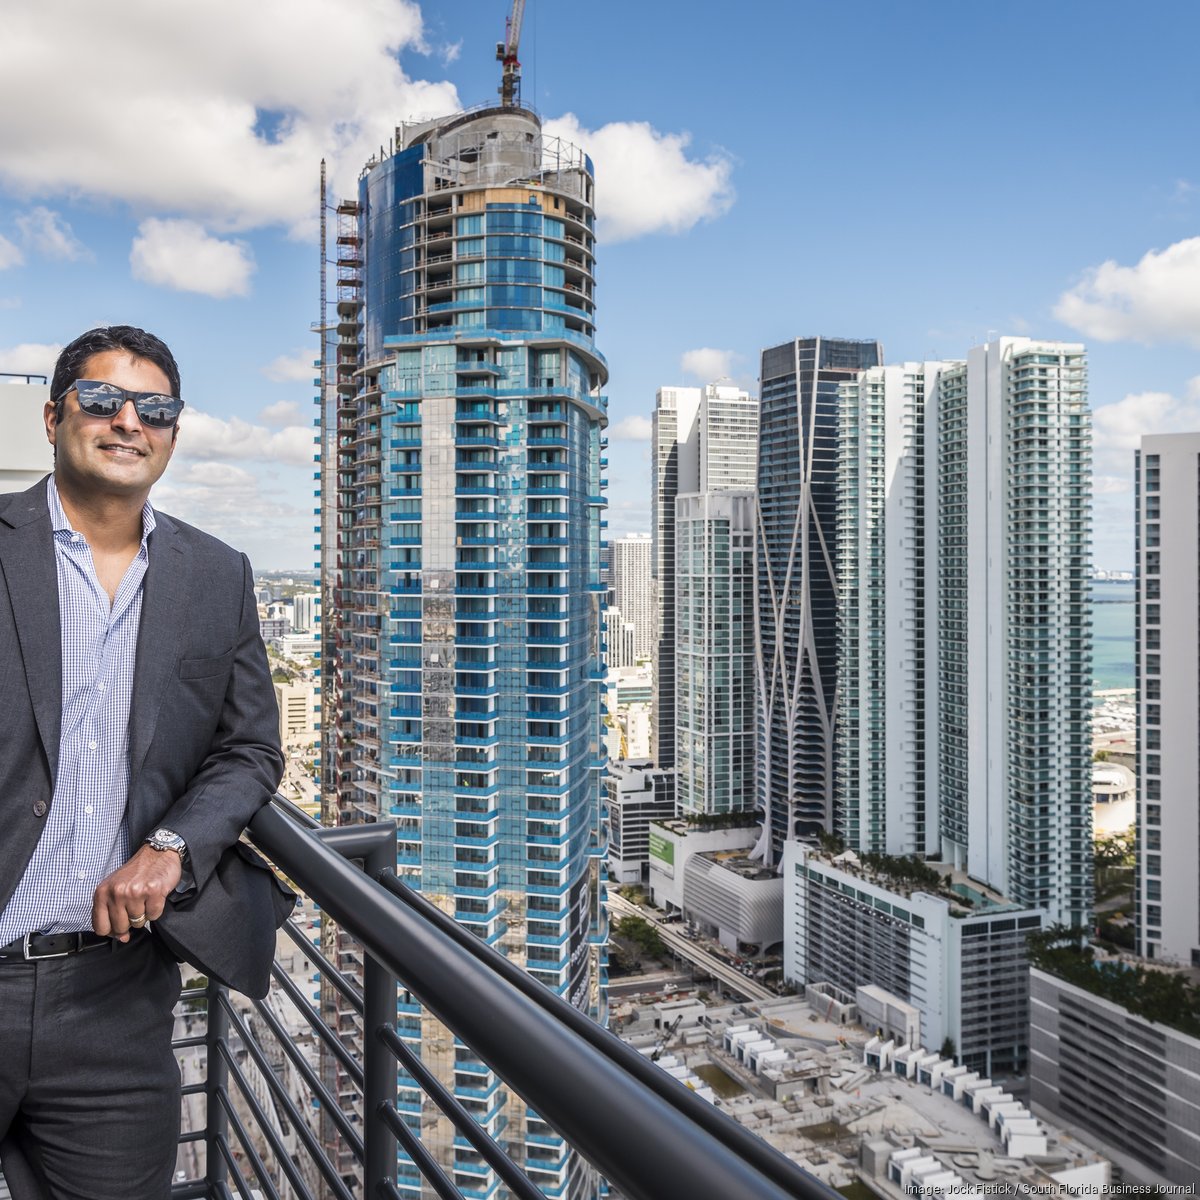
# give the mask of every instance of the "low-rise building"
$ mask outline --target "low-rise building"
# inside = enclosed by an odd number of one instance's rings
[[[1128,766],[1116,761],[1098,761],[1093,764],[1092,775],[1093,817],[1093,833],[1096,838],[1126,833],[1134,824],[1136,815],[1136,776]]]
[[[653,683],[651,667],[648,663],[609,669],[607,680],[606,704],[610,716],[617,728],[619,745],[618,758],[634,762],[651,757]]]
[[[920,1041],[935,1049],[950,1041],[958,1061],[989,1076],[1002,1076],[1026,1069],[1028,1005],[1026,938],[1043,925],[1044,913],[1009,903],[1002,896],[937,863],[925,864],[933,878],[917,881],[869,869],[851,852],[833,856],[797,841],[786,845],[782,875],[785,885],[784,976],[798,986],[828,981],[849,994],[868,984],[884,989],[920,1011]]]
[[[1123,1168],[1127,1179],[1160,1186],[1200,1184],[1200,1038],[1136,1015],[1113,1000],[1036,967],[1031,970],[1030,1039],[1030,1101],[1033,1111],[1064,1126]],[[1124,963],[1125,970],[1137,969],[1132,962]]]
[[[783,880],[760,862],[747,856],[759,833],[757,825],[710,826],[680,819],[655,822],[650,829],[650,886],[652,901],[669,912],[678,912],[735,953],[745,945],[765,949],[780,942],[783,926]]]
[[[280,738],[284,747],[310,744],[316,741],[319,699],[312,683],[284,683],[276,682],[274,686],[280,715]]]
[[[293,632],[289,632],[279,636],[268,638],[264,635],[264,639],[270,642],[274,648],[286,657],[297,660],[303,660],[317,655],[320,649],[320,642],[317,637]]]
[[[649,880],[650,826],[653,821],[668,819],[674,814],[671,788],[663,786],[662,772],[657,772],[649,761],[611,763],[605,779],[609,831],[608,842],[608,866],[610,879],[617,884],[644,884]]]

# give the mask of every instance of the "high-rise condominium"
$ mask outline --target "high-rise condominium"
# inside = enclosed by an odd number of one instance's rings
[[[882,360],[880,343],[818,337],[798,339],[763,351],[761,365],[760,433],[757,473],[758,590],[757,601],[759,718],[757,766],[758,802],[765,815],[762,841],[755,851],[769,864],[778,865],[785,840],[832,829],[834,792],[833,740],[837,666],[837,581],[836,477],[838,449],[838,385]]]
[[[612,582],[615,604],[621,611],[623,620],[634,626],[634,653],[637,658],[650,657],[654,651],[654,608],[652,594],[651,550],[652,544],[650,537],[644,534],[613,539],[611,544]]]
[[[677,802],[682,813],[700,814],[751,813],[755,807],[754,778],[754,492],[729,490],[680,496],[676,502],[675,651],[677,679],[676,698]]]
[[[1004,338],[971,350],[965,363],[912,363],[870,370],[843,388],[839,552],[841,639],[837,737],[838,831],[854,848],[897,854],[928,854],[961,869],[1017,904],[1069,924],[1086,924],[1091,904],[1091,821],[1090,434],[1084,349],[1075,344]]]
[[[676,765],[675,567],[676,563],[676,499],[685,494],[754,488],[759,404],[745,392],[731,385],[710,384],[702,388],[666,387],[658,389],[652,425],[652,562],[656,631],[653,718],[653,752],[660,769]]]
[[[854,850],[935,856],[940,849],[936,808],[938,627],[936,617],[937,443],[937,383],[945,363],[910,363],[869,369],[841,387],[839,427],[837,560],[839,645],[835,721],[836,833]]]
[[[325,715],[337,738],[328,749],[340,820],[397,819],[399,872],[425,895],[575,1006],[603,1017],[604,991],[599,929],[600,683],[601,455],[606,367],[593,342],[593,175],[586,155],[543,132],[534,113],[507,105],[401,128],[398,144],[366,165],[355,202],[341,205],[338,237],[336,529],[339,558],[335,669],[343,682],[338,710]],[[576,1197],[595,1192],[590,1170],[475,1057],[405,996],[396,1028],[494,1136],[502,1132],[512,1154],[548,1194]],[[490,1196],[499,1182],[401,1073],[399,1109],[460,1187]],[[421,1193],[416,1173],[402,1161],[397,1185],[405,1196]]]
[[[1200,708],[1200,433],[1143,436],[1137,459],[1137,610],[1138,754],[1137,895],[1139,950],[1148,957],[1169,958],[1190,966],[1200,966]]]

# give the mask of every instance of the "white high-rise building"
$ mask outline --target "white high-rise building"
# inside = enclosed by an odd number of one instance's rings
[[[293,598],[293,628],[316,634],[320,623],[320,592],[297,592]]]
[[[651,537],[644,533],[611,540],[614,604],[622,613],[623,621],[634,626],[634,654],[636,658],[648,657],[653,653],[654,639],[654,612],[651,583]]]
[[[755,670],[753,614],[755,585],[753,490],[702,493],[679,497],[676,504],[676,752],[677,798],[681,812],[700,814],[753,812],[755,802],[754,771],[754,692]]]
[[[1086,924],[1091,908],[1091,813],[1090,434],[1084,349],[1076,344],[1004,338],[971,350],[966,362],[911,364],[867,370],[841,391],[839,482],[839,582],[838,829],[848,843],[862,850],[933,855],[1014,901],[1070,925]]]
[[[1026,934],[1048,924],[1086,925],[1091,909],[1091,807],[1090,432],[1083,347],[1074,344],[1005,338],[971,350],[965,362],[926,362],[868,368],[839,388],[837,483],[838,664],[835,750],[836,830],[872,873],[878,891],[859,888],[857,859],[835,860],[816,874],[790,851],[787,860],[805,867],[789,876],[785,970],[797,984],[831,979],[843,988],[882,983],[922,1012],[922,1037],[944,1029],[971,1070],[1006,1073],[1025,1069],[1029,1001],[1024,968]],[[925,946],[933,918],[913,904],[917,891],[945,908],[944,935]],[[907,854],[933,860],[926,868],[904,863]]]
[[[633,666],[636,662],[635,645],[636,632],[634,626],[625,620],[619,608],[611,607],[605,610],[604,617],[606,652],[605,664],[610,670]]]
[[[708,384],[704,388],[664,387],[657,391],[652,436],[653,601],[656,614],[654,717],[654,756],[660,768],[675,765],[675,629],[676,501],[679,496],[705,492],[755,488],[758,434],[758,402],[747,393],[729,384]]]
[[[1148,957],[1173,959],[1190,966],[1200,966],[1200,759],[1197,749],[1200,723],[1200,433],[1144,436],[1137,457],[1137,565],[1138,795],[1136,904],[1140,952]]]
[[[928,464],[937,462],[936,403],[925,404],[936,392],[943,362],[873,367],[842,387],[839,420],[837,567],[839,586],[839,641],[835,747],[837,831],[846,844],[860,850],[902,854],[936,854],[939,849],[935,783],[928,772],[937,762],[937,636],[936,601],[937,587],[937,495],[930,496]]]

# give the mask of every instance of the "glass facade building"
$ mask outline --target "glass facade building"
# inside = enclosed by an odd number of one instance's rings
[[[930,856],[961,870],[1017,904],[1068,924],[1087,924],[1091,902],[1091,824],[1090,421],[1082,346],[1004,337],[971,350],[965,362],[905,364],[868,370],[842,387],[838,498],[839,661],[836,742],[837,830],[855,849]]]
[[[653,746],[656,763],[664,769],[677,763],[676,679],[676,501],[681,495],[753,488],[755,484],[758,426],[758,402],[747,393],[731,385],[709,384],[702,388],[666,387],[658,389],[652,423],[652,456],[653,587],[656,622]]]
[[[681,496],[677,501],[675,598],[677,800],[681,815],[712,815],[754,811],[754,651],[753,598],[755,582],[753,539],[754,491],[730,491]]]
[[[839,652],[835,729],[836,831],[848,846],[857,850],[902,854],[936,854],[939,849],[937,809],[929,772],[937,764],[937,650],[940,628],[936,608],[936,500],[930,498],[929,447],[936,449],[937,384],[944,364],[929,362],[871,368],[840,388],[837,563]]]
[[[584,1012],[606,1019],[601,863],[602,528],[606,365],[594,344],[593,171],[577,148],[543,135],[536,115],[508,107],[482,110],[398,130],[399,143],[364,167],[357,199],[339,208],[336,350],[336,509],[337,613],[327,637],[335,647],[336,711],[326,713],[326,803],[340,822],[397,820],[397,872],[428,899]],[[549,1196],[594,1196],[594,1174],[477,1059],[406,995],[399,1031]],[[465,1195],[504,1195],[495,1174],[443,1119],[421,1109],[420,1092],[402,1073],[398,1106]],[[402,1161],[397,1185],[403,1195],[421,1195],[417,1174]]]
[[[1002,338],[971,350],[965,362],[942,372],[938,422],[939,517],[938,521],[939,721],[939,795],[942,854],[1021,905],[1046,911],[1052,922],[1087,926],[1092,902],[1091,773],[1091,433],[1085,351],[1080,344]]]
[[[816,337],[795,340],[763,351],[761,362],[760,431],[758,461],[756,626],[759,638],[756,667],[759,694],[757,774],[758,803],[764,815],[763,838],[755,853],[771,865],[779,864],[785,840],[832,830],[834,819],[834,728],[837,673],[837,532],[838,386],[882,361],[880,343]]]

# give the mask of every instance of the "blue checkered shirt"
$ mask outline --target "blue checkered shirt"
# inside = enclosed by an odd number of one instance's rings
[[[142,510],[142,545],[123,576],[112,604],[98,580],[89,544],[69,524],[52,475],[47,486],[56,557],[62,653],[62,708],[58,766],[51,806],[37,847],[0,920],[0,946],[33,931],[54,932],[90,930],[93,896],[100,882],[129,859],[130,839],[126,821],[129,775],[129,718],[150,533],[155,527],[154,511],[147,500]]]

